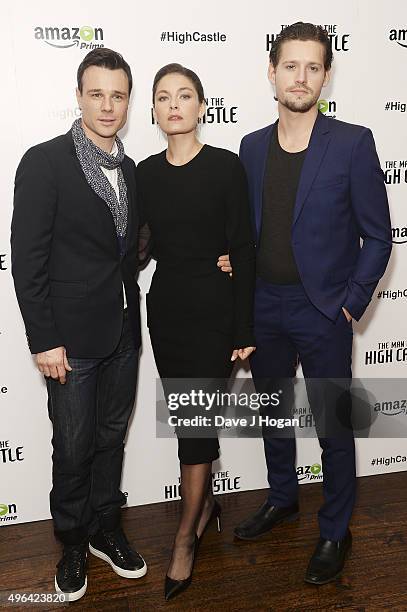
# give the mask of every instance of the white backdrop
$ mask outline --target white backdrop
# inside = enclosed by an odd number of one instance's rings
[[[254,0],[248,3],[179,0],[175,6],[162,0],[153,3],[125,2],[115,5],[106,0],[60,3],[43,0],[32,3],[17,0],[0,6],[0,19],[3,27],[2,60],[3,86],[0,98],[1,136],[0,283],[1,289],[0,360],[0,525],[49,518],[48,495],[51,485],[51,428],[46,409],[46,389],[27,349],[23,325],[16,302],[10,270],[9,230],[12,211],[13,179],[18,162],[27,147],[67,131],[78,114],[75,96],[76,69],[86,52],[98,44],[120,51],[132,67],[135,85],[128,124],[121,134],[127,153],[137,161],[166,147],[151,119],[151,87],[154,74],[164,64],[175,61],[194,69],[201,77],[208,101],[208,121],[201,129],[202,141],[236,151],[242,136],[276,119],[276,104],[266,77],[269,40],[285,25],[301,19],[328,26],[333,38],[335,60],[331,84],[323,92],[322,111],[339,119],[369,126],[373,129],[382,167],[386,171],[395,243],[390,265],[361,323],[355,326],[354,373],[356,377],[403,378],[407,351],[397,351],[393,342],[402,347],[407,335],[407,324],[404,316],[407,293],[406,124],[407,83],[404,76],[407,57],[407,8],[405,0],[389,2],[363,0],[345,0],[339,3],[303,2],[296,0],[289,3]],[[129,506],[162,501],[177,495],[178,471],[176,440],[155,438],[155,367],[145,323],[145,304],[142,300],[143,344],[136,409],[128,432],[122,488],[128,492]],[[215,468],[214,483],[219,492],[266,487],[266,473],[261,439],[224,439],[222,443],[222,455]],[[358,475],[407,469],[405,438],[357,440]],[[298,470],[301,483],[321,479],[319,446],[316,440],[301,440],[298,445]],[[143,296],[148,289],[154,266],[153,262],[142,273],[140,281]],[[395,391],[380,400],[393,402],[380,417],[388,418],[400,398]],[[204,34],[214,34],[214,40],[197,40]],[[407,420],[405,407],[396,418]]]

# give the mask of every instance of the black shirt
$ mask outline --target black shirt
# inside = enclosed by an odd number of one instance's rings
[[[272,134],[265,171],[263,190],[263,198],[262,219],[260,240],[257,257],[257,273],[259,277],[268,282],[276,284],[299,284],[301,280],[294,257],[291,241],[291,232],[294,208],[299,180],[306,150],[294,153],[287,152],[282,149],[278,140],[278,127],[276,126]]]

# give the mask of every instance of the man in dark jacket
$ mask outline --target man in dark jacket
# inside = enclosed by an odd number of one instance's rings
[[[26,152],[17,168],[12,229],[12,268],[17,296],[24,321],[30,350],[35,356],[38,368],[47,380],[49,415],[53,425],[53,487],[49,498],[56,536],[63,542],[63,555],[57,567],[54,587],[73,601],[83,596],[87,586],[86,566],[87,550],[106,561],[121,577],[136,578],[145,575],[147,568],[142,557],[131,548],[120,526],[120,507],[127,501],[120,489],[124,440],[135,397],[140,341],[139,291],[136,279],[138,266],[137,245],[139,221],[136,203],[135,163],[124,154],[123,145],[117,134],[126,121],[132,82],[130,67],[118,53],[103,48],[90,51],[79,66],[77,98],[83,117],[75,121],[68,133],[33,147]]]
[[[349,391],[352,374],[352,320],[361,318],[386,267],[391,251],[391,227],[385,186],[371,131],[367,128],[331,119],[318,112],[318,101],[322,87],[329,82],[332,57],[330,38],[323,27],[299,22],[285,28],[276,38],[270,52],[269,78],[275,89],[279,118],[275,123],[244,137],[241,144],[240,155],[248,176],[250,197],[257,238],[257,284],[255,298],[255,332],[257,349],[251,358],[251,367],[257,390],[264,390],[278,381],[291,391],[297,362],[301,362],[322,453],[324,503],[318,513],[320,537],[305,574],[307,583],[320,585],[334,580],[342,570],[352,541],[349,523],[354,505],[356,484],[355,451],[350,415]],[[234,528],[236,536],[242,539],[253,539],[271,530],[276,524],[294,519],[298,514],[298,484],[295,466],[296,447],[294,434],[278,437],[266,432],[264,443],[270,488],[267,500],[258,511]]]

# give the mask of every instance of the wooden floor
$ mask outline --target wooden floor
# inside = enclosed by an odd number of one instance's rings
[[[179,502],[162,503],[124,510],[124,527],[129,538],[146,559],[149,569],[148,574],[140,580],[126,580],[115,575],[107,564],[91,555],[88,572],[88,589],[85,597],[69,607],[82,611],[120,612],[129,611],[145,612],[154,610],[179,611],[295,611],[299,612],[341,610],[407,612],[407,472],[358,478],[358,500],[352,523],[353,549],[342,578],[328,585],[316,588],[303,582],[304,572],[318,536],[316,513],[321,500],[321,483],[300,487],[301,516],[297,523],[277,527],[261,541],[245,542],[234,540],[232,533],[234,525],[249,514],[264,501],[265,491],[256,491],[225,495],[220,498],[223,509],[223,532],[219,535],[213,526],[206,532],[199,550],[193,581],[189,589],[171,602],[166,603],[163,598],[163,582],[179,511]],[[54,566],[59,557],[60,549],[53,536],[51,520],[34,523],[1,527],[0,532],[0,594],[9,591],[53,591]],[[44,605],[38,609],[55,610],[64,608]],[[28,609],[14,607],[9,610]]]

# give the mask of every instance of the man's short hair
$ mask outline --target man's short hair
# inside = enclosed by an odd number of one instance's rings
[[[132,76],[130,67],[124,59],[122,55],[108,48],[102,47],[103,48],[98,48],[91,51],[85,56],[78,68],[77,75],[77,83],[79,91],[82,93],[82,78],[86,69],[91,66],[97,66],[106,68],[112,70],[123,69],[127,76],[129,87],[129,96],[132,89]]]
[[[269,55],[270,62],[276,67],[279,61],[281,53],[281,47],[283,43],[290,40],[311,41],[315,41],[321,43],[324,47],[324,66],[325,70],[329,70],[333,61],[332,44],[327,31],[322,26],[309,23],[297,22],[286,27],[277,35],[272,44]]]

